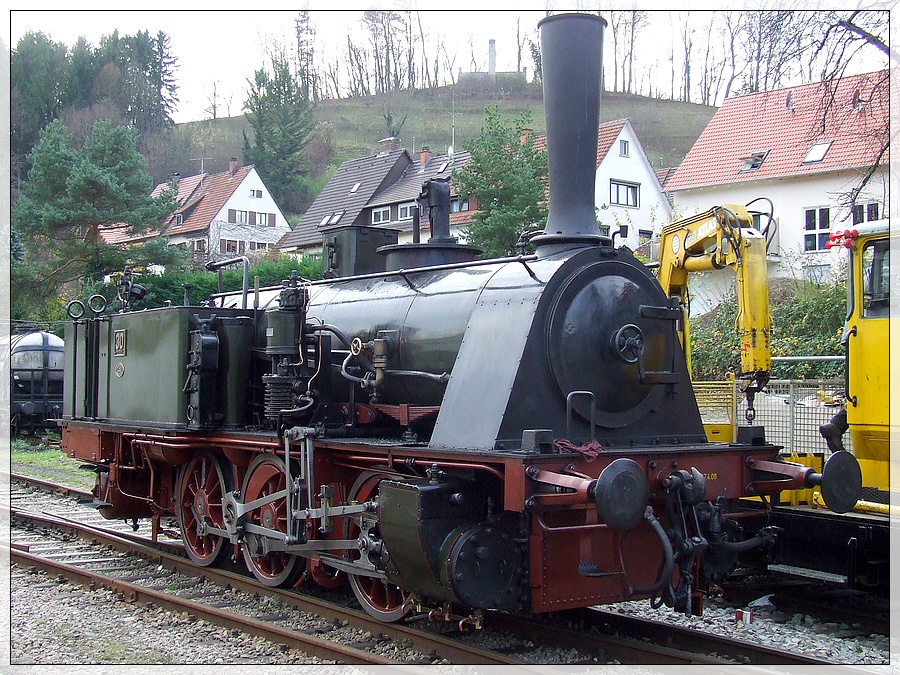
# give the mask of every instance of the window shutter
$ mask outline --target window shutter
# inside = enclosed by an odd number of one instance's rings
[[[229,209],[228,212],[228,222],[231,223],[236,223],[236,210],[234,209]]]
[[[275,214],[273,213],[269,213],[268,216],[268,227],[275,227]]]
[[[245,241],[241,240],[240,242],[239,240],[239,254],[244,254],[245,252]]]
[[[220,253],[225,254],[226,252],[226,240],[224,239],[220,239]]]
[[[256,225],[256,212],[250,211],[249,214],[249,225],[254,226]]]

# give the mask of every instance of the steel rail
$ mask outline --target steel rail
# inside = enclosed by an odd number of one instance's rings
[[[50,526],[66,529],[83,539],[97,541],[121,551],[132,552],[152,560],[170,570],[204,578],[211,582],[224,587],[229,586],[239,591],[278,598],[280,602],[306,612],[347,622],[356,628],[376,634],[383,634],[393,640],[404,639],[411,641],[413,647],[424,653],[434,652],[437,658],[443,658],[454,664],[512,664],[521,665],[524,661],[506,655],[465,645],[453,639],[398,624],[385,624],[364,613],[294,591],[268,587],[246,576],[218,568],[198,567],[183,556],[165,552],[137,535],[116,532],[65,517],[32,513],[12,507],[10,517],[22,516]]]
[[[233,628],[258,636],[275,643],[282,643],[315,657],[353,664],[384,665],[396,665],[401,662],[335,642],[280,627],[249,617],[148,588],[83,569],[74,565],[42,557],[13,547],[8,548],[11,561],[26,567],[35,567],[85,586],[105,588],[123,596],[126,602],[144,604],[150,603],[170,611],[187,613],[213,624],[229,628]],[[0,548],[6,548],[6,544],[0,544]]]

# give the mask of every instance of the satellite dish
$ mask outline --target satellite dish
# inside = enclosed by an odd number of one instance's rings
[[[454,153],[454,150],[452,145],[451,144],[448,148],[447,154],[449,158],[452,158]]]

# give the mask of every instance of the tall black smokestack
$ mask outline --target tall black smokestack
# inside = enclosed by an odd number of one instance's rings
[[[594,206],[596,162],[599,122],[603,32],[607,22],[595,14],[561,14],[547,17],[539,23],[549,176],[549,214],[545,233],[532,239],[540,254],[549,254],[560,245],[595,245],[609,240],[601,236],[597,225]]]

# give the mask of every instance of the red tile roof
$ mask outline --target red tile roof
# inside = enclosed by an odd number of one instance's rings
[[[728,98],[715,114],[665,187],[669,191],[674,191],[709,186],[837,171],[872,165],[876,158],[876,143],[881,148],[878,130],[887,130],[888,112],[888,70],[837,79],[828,86],[820,82],[766,92],[749,94]],[[821,161],[803,163],[813,144],[828,141],[832,144]],[[749,156],[765,152],[765,158],[756,170],[742,171]],[[833,95],[835,100],[823,125],[822,115],[823,101]]]
[[[664,189],[668,189],[667,187],[667,183],[672,177],[675,173],[678,167],[668,167],[666,168],[656,169],[654,172],[661,185]]]
[[[253,168],[252,164],[237,169],[233,174],[229,171],[209,175],[204,173],[179,179],[177,199],[180,207],[165,220],[168,225],[165,234],[169,236],[174,235],[205,231],[227,201]],[[128,235],[126,224],[119,224],[102,228],[100,234],[106,242],[112,244],[135,242],[148,240],[160,235],[160,230],[152,230],[136,236]],[[169,184],[162,183],[155,188],[150,196],[158,196]],[[182,217],[182,224],[175,225],[175,218],[180,213]]]

